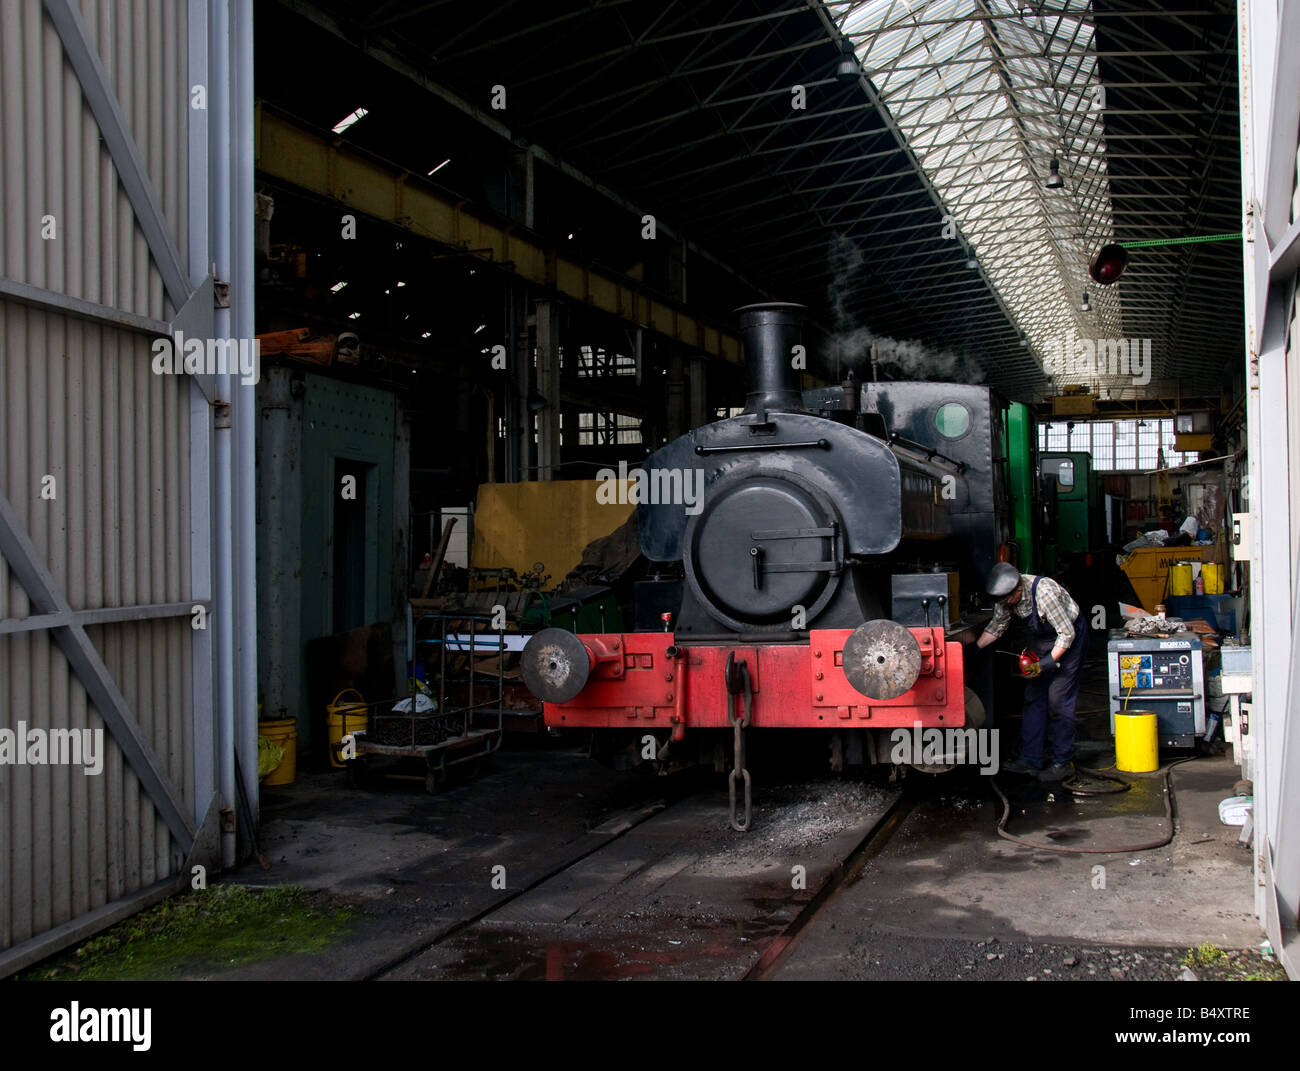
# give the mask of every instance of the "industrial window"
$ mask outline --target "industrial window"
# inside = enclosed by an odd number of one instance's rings
[[[717,419],[724,419],[739,416],[744,412],[744,407],[719,407],[714,410],[714,414]]]
[[[1150,471],[1162,466],[1173,467],[1195,461],[1199,458],[1199,452],[1180,452],[1175,449],[1174,422],[1172,418],[1153,418],[1142,420],[1051,422],[1038,425],[1039,450],[1050,451],[1073,451],[1090,453],[1095,471]]]
[[[584,345],[579,348],[577,373],[580,378],[611,376],[636,376],[636,356],[607,351],[602,347],[594,347],[590,345]]]
[[[1115,468],[1114,428],[1112,422],[1098,422],[1088,425],[1090,432],[1090,451],[1095,471],[1111,470]]]
[[[533,414],[533,442],[537,444],[540,430],[540,416],[537,414]],[[564,441],[563,424],[563,413],[558,413],[559,445],[563,446]],[[497,437],[503,437],[503,434]]]
[[[579,445],[596,446],[639,444],[643,441],[640,426],[640,418],[614,413],[586,413],[578,413]]]
[[[1114,442],[1115,468],[1120,469],[1138,469],[1137,446],[1137,422],[1130,420],[1114,422]]]

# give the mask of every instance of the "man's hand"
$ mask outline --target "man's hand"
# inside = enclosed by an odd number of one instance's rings
[[[1036,678],[1042,673],[1042,667],[1039,658],[1036,654],[1026,649],[1019,655],[1019,666],[1022,676],[1028,679]]]
[[[1058,669],[1059,665],[1051,653],[1041,657],[1037,664],[1041,671],[1050,671]]]

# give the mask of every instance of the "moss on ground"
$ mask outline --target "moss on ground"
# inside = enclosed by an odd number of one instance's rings
[[[117,925],[72,950],[65,951],[20,974],[25,980],[169,980],[194,972],[231,967],[283,955],[310,953],[323,949],[342,935],[353,914],[352,909],[328,895],[290,886],[255,889],[233,884],[220,884],[169,899]]]
[[[1255,950],[1223,950],[1209,942],[1189,950],[1182,960],[1182,965],[1191,968],[1201,981],[1287,981],[1286,971],[1276,958],[1265,956]]]

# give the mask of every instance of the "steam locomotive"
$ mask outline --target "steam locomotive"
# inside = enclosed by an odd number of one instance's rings
[[[832,766],[889,761],[888,737],[895,728],[981,728],[991,699],[991,658],[964,647],[991,615],[977,603],[991,564],[1008,556],[1010,522],[1005,493],[1005,403],[987,387],[954,384],[853,381],[801,393],[796,384],[801,306],[773,302],[739,309],[751,385],[742,414],[697,428],[653,453],[643,465],[655,487],[703,486],[702,502],[641,501],[637,508],[641,548],[651,562],[680,564],[681,579],[672,580],[661,627],[613,634],[581,634],[550,628],[531,637],[521,657],[525,683],[542,700],[548,726],[592,728],[622,735],[659,763],[729,729],[732,740],[732,824],[742,831],[749,823],[750,783],[744,748],[746,729],[819,729],[830,737]]]

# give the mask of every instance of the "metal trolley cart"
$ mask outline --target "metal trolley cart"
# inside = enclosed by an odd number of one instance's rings
[[[402,711],[396,709],[401,699],[366,705],[367,728],[353,733],[356,757],[346,763],[350,785],[357,786],[371,770],[366,766],[370,757],[423,760],[425,767],[425,788],[431,795],[437,792],[453,767],[462,766],[474,772],[482,759],[500,748],[503,735],[504,664],[507,652],[503,631],[492,629],[490,615],[424,613],[412,619],[410,650],[413,667],[417,660],[433,671],[430,685],[423,689],[412,683]]]

